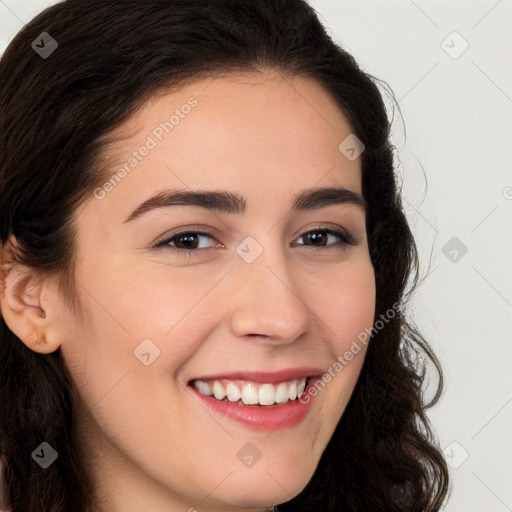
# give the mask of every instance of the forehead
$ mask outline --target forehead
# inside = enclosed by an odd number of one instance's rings
[[[201,79],[172,92],[162,92],[154,96],[114,132],[106,152],[111,164],[105,176],[106,180],[124,166],[123,178],[115,183],[105,202],[122,210],[122,202],[131,197],[143,198],[167,187],[236,189],[246,196],[269,194],[278,201],[302,188],[342,185],[356,192],[361,192],[360,159],[348,160],[338,147],[352,132],[350,125],[332,97],[316,82],[309,78],[284,76],[268,71],[263,73],[250,72]]]

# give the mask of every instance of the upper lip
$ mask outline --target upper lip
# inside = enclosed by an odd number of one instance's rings
[[[212,380],[216,379],[239,380],[244,380],[261,383],[273,383],[280,382],[307,377],[316,377],[321,375],[325,372],[321,369],[310,367],[297,367],[293,368],[288,368],[273,372],[249,371],[240,370],[235,372],[225,373],[219,373],[206,376],[201,376],[190,380],[189,382],[196,380]]]

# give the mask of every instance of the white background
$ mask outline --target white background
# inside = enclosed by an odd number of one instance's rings
[[[419,246],[424,281],[413,299],[414,319],[437,353],[445,370],[446,387],[443,399],[428,413],[451,465],[452,496],[445,510],[449,512],[507,512],[512,508],[512,265],[512,0],[414,0],[310,0],[334,39],[352,53],[366,71],[388,83],[398,100],[403,119],[398,118],[394,133],[401,160],[399,171],[402,178],[406,209]],[[24,24],[45,7],[56,2],[45,0],[0,0],[0,54]],[[455,237],[459,246],[444,246]]]

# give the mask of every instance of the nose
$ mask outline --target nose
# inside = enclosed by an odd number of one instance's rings
[[[231,328],[234,335],[240,337],[254,335],[264,336],[275,342],[284,343],[291,343],[307,331],[312,312],[308,307],[287,267],[284,254],[275,252],[271,255],[269,250],[263,250],[259,257],[250,264],[242,260],[238,261],[235,274],[236,288],[232,296],[232,313]]]

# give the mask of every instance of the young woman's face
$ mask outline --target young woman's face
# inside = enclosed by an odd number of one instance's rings
[[[308,483],[351,395],[363,363],[365,347],[341,370],[335,363],[373,322],[375,301],[374,274],[367,245],[364,204],[357,203],[361,193],[361,159],[347,158],[338,145],[351,135],[351,128],[333,101],[317,83],[304,79],[250,73],[197,81],[181,90],[154,98],[123,126],[123,138],[108,148],[113,159],[104,184],[77,212],[77,293],[89,316],[89,324],[70,317],[67,337],[61,348],[79,395],[78,426],[79,445],[97,489],[108,510],[227,510],[282,504],[298,494]],[[293,400],[302,379],[329,373],[312,397],[307,390],[302,400]],[[201,192],[203,198],[182,196],[181,201],[171,195],[178,189],[186,194]],[[196,381],[205,394],[211,388],[219,398],[205,396],[193,386]],[[160,200],[137,208],[159,193]],[[314,191],[328,188],[340,189],[321,195]],[[247,405],[236,403],[240,394]],[[230,400],[219,400],[227,391]]]

